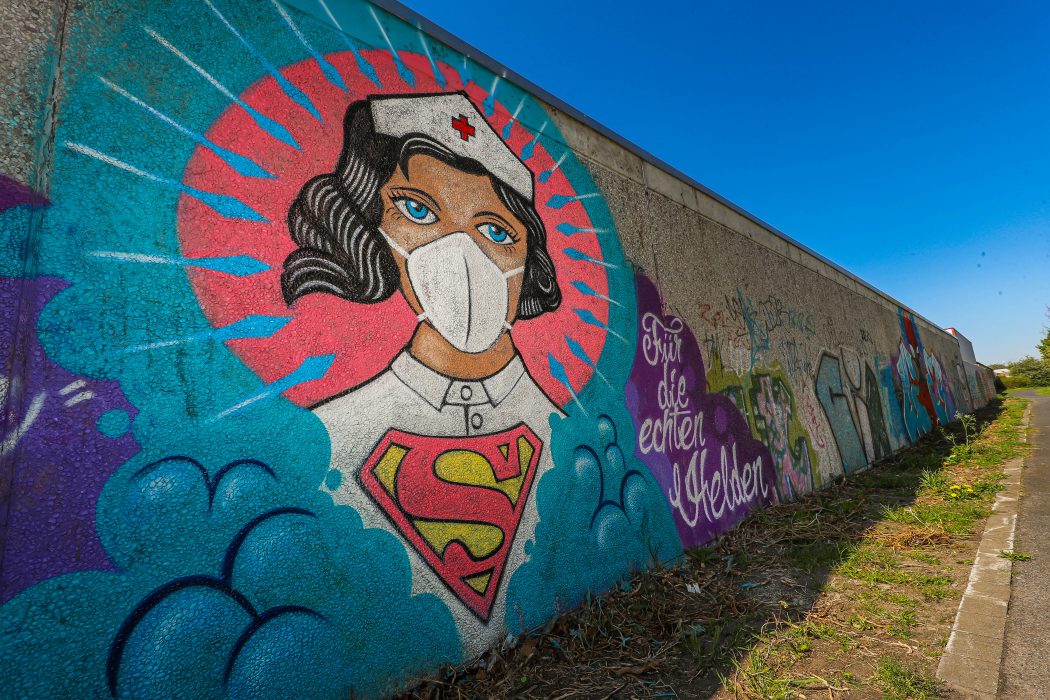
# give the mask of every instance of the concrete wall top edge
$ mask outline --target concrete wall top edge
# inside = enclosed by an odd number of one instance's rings
[[[899,307],[925,323],[929,329],[943,335],[948,335],[942,327],[865,280],[751,213],[587,115],[441,27],[397,0],[369,0],[374,4],[438,40],[506,80],[531,93],[559,113],[558,125],[562,132],[588,130],[594,133],[587,141],[596,147],[589,154],[578,154],[618,171],[676,202],[696,211],[775,251],[789,260],[802,264],[802,259],[809,257],[819,264],[806,266],[854,291],[870,293],[872,299],[895,309]],[[800,260],[788,252],[793,249],[802,254]],[[575,130],[571,121],[578,122]]]

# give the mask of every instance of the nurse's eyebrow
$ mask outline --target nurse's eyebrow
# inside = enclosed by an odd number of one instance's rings
[[[503,224],[506,229],[510,230],[514,230],[515,227],[510,224],[505,218],[496,213],[491,211],[484,210],[477,212],[474,216],[475,218],[485,216],[491,217],[496,219]]]
[[[420,189],[404,186],[391,187],[390,194],[404,196],[407,194],[412,194],[417,196],[424,200],[428,204],[436,211],[440,212],[441,208],[430,194]]]

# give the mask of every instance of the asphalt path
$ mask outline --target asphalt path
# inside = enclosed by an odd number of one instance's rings
[[[1008,610],[1004,653],[999,686],[999,697],[1011,700],[1050,699],[1050,398],[1027,391],[1016,394],[1032,401],[1029,439],[1032,443],[1032,451],[1028,456],[1022,473],[1020,506],[1015,535],[1014,551],[1033,555],[1031,561],[1014,562],[1010,603]]]

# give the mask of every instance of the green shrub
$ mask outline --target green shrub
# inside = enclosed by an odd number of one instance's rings
[[[1008,388],[1015,388],[1021,386],[1050,386],[1050,361],[1028,357],[1009,364],[1010,375],[1003,380]]]

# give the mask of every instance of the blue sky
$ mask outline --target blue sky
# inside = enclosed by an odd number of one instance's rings
[[[407,5],[593,118],[943,326],[955,326],[973,341],[979,359],[989,364],[1031,354],[1046,325],[1045,308],[1050,302],[1050,4],[1044,2],[783,2],[667,0],[658,3],[615,0],[531,0],[512,4],[473,0],[406,0]]]

